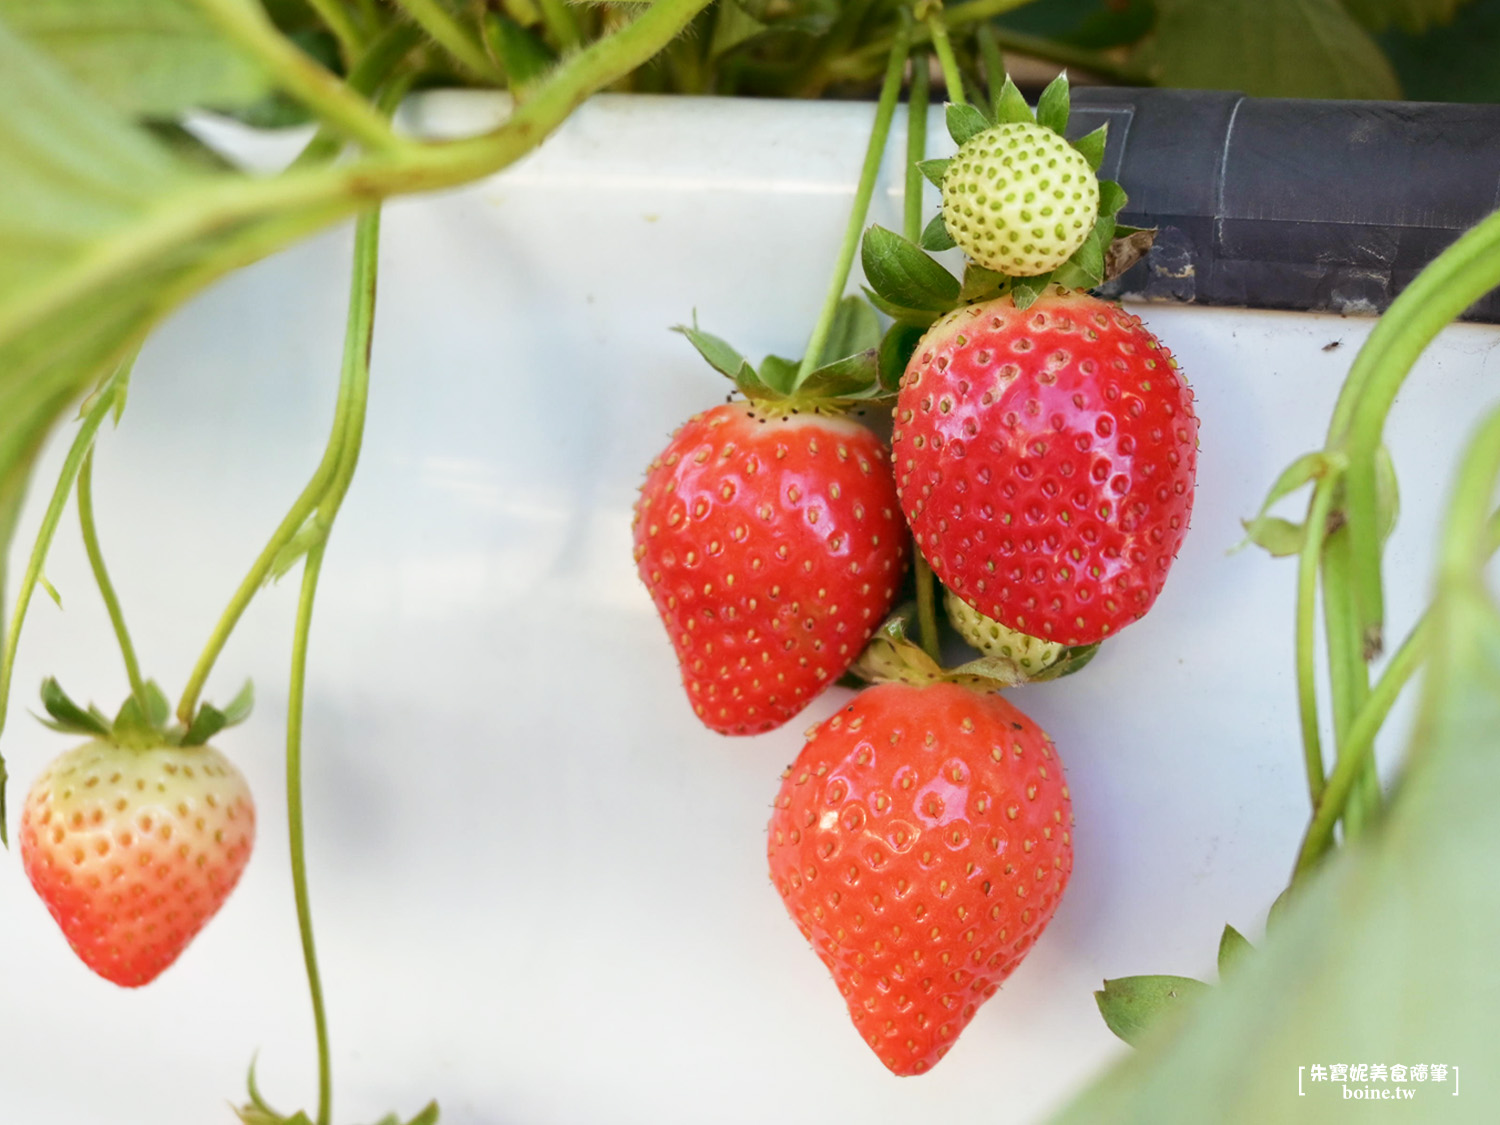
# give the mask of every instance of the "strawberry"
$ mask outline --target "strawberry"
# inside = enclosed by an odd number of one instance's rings
[[[934,323],[918,345],[902,378],[892,444],[900,502],[919,547],[944,585],[979,612],[1025,634],[1070,646],[1095,643],[1141,617],[1156,600],[1187,530],[1193,501],[1198,425],[1191,392],[1169,353],[1133,314],[1084,292],[1051,289],[1022,311],[1009,296],[958,308]]]
[[[100,976],[126,988],[146,985],[171,965],[225,901],[249,860],[255,833],[255,807],[246,780],[226,757],[212,747],[127,747],[99,738],[63,754],[46,769],[30,791],[21,818],[21,853],[28,877],[79,958]]]
[[[166,726],[166,701],[151,683],[149,715],[131,699],[113,722],[94,709],[77,708],[50,679],[42,690],[54,730],[87,731],[95,737],[53,760],[31,788],[21,815],[21,857],[28,878],[77,955],[94,972],[123,988],[149,984],[175,961],[233,890],[251,854],[255,833],[255,804],[244,777],[221,752],[195,741],[243,719],[250,709],[249,687],[224,711],[205,704],[189,730]]]
[[[773,729],[793,717],[846,670],[888,611],[903,575],[908,547],[886,450],[873,433],[849,419],[742,401],[713,408],[688,420],[650,467],[636,506],[634,536],[636,564],[674,645],[690,702],[702,722],[722,734],[751,734]]]
[[[939,681],[926,687],[887,682],[861,693],[843,710],[813,729],[796,762],[785,772],[769,828],[770,875],[794,921],[831,972],[860,1034],[893,1073],[904,1076],[926,1072],[946,1054],[975,1013],[1030,950],[1054,913],[1072,870],[1071,805],[1061,762],[1048,735],[1003,698]]]
[[[1044,275],[1062,265],[1087,239],[1099,215],[1100,187],[1096,176],[1086,157],[1052,129],[1023,120],[985,129],[964,142],[946,167],[941,183],[943,223],[953,241],[977,264],[990,270],[1018,277]]]

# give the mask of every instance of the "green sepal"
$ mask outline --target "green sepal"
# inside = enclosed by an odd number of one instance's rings
[[[1115,1035],[1128,1044],[1136,1046],[1148,1031],[1181,1010],[1191,999],[1208,991],[1209,985],[1192,978],[1164,975],[1130,977],[1104,981],[1104,989],[1095,992],[1096,1003],[1106,1024]]]
[[[55,678],[47,677],[41,687],[41,697],[43,705],[51,720],[39,720],[46,726],[59,732],[109,737],[112,731],[109,719],[91,705],[87,710],[77,705],[66,693]]]
[[[952,161],[952,157],[946,158],[924,160],[917,163],[918,168],[926,179],[935,186],[941,189],[946,172]]]
[[[1380,543],[1384,544],[1394,530],[1399,519],[1400,507],[1399,485],[1393,460],[1387,446],[1382,443],[1375,451],[1376,497]]]
[[[44,573],[38,575],[37,582],[59,609],[63,609],[63,603],[60,593]]]
[[[1024,311],[1033,304],[1052,281],[1052,270],[1047,273],[1031,277],[1018,278],[1014,279],[1011,290],[1012,299],[1017,311]]]
[[[1053,272],[1053,282],[1066,288],[1092,288],[1102,283],[1105,272],[1106,248],[1112,240],[1115,223],[1112,215],[1108,216],[1101,215],[1085,240],[1067,261]]]
[[[1036,118],[1024,97],[1008,75],[999,93],[995,98],[994,113],[996,124],[1001,125],[1019,123],[1036,123]]]
[[[790,392],[800,366],[800,362],[768,354],[762,361],[757,373],[758,383],[780,395],[786,395]],[[744,384],[740,384],[740,390],[750,393]]]
[[[1011,279],[1005,274],[982,267],[971,261],[967,261],[960,291],[960,301],[964,303],[972,303],[998,294]]]
[[[956,245],[947,228],[940,211],[929,222],[924,229],[920,238],[920,246],[924,251],[940,252],[953,249]]]
[[[880,323],[875,311],[866,300],[851,295],[843,298],[837,307],[822,354],[819,358],[820,364],[825,365],[878,347],[881,337]]]
[[[1093,171],[1097,172],[1102,164],[1106,147],[1108,126],[1105,124],[1072,142],[1072,146],[1084,157]]]
[[[264,579],[263,585],[268,586],[278,582],[310,551],[313,545],[326,535],[327,527],[315,511],[307,521],[278,551]]]
[[[913,355],[925,333],[924,327],[897,321],[891,325],[883,337],[878,351],[879,378],[883,387],[893,392],[899,389],[901,379]]]
[[[1115,216],[1121,211],[1128,200],[1128,196],[1118,182],[1107,180],[1099,180],[1099,214],[1100,218]]]
[[[946,105],[946,124],[953,141],[960,147],[975,136],[994,125],[981,109],[968,103],[958,102]]]
[[[1246,534],[1246,541],[1264,549],[1273,557],[1287,557],[1300,554],[1305,540],[1305,525],[1274,516],[1263,516],[1254,521],[1242,521]]]
[[[865,401],[883,396],[886,392],[880,381],[878,348],[871,348],[822,366],[810,372],[798,390],[799,397],[805,395],[812,398],[849,402]]]
[[[909,308],[887,300],[866,286],[865,291],[867,298],[878,310],[899,323],[925,328],[931,325],[943,314],[939,312]]]
[[[1245,958],[1254,953],[1254,948],[1244,936],[1230,924],[1226,924],[1220,939],[1217,956],[1217,967],[1221,979],[1227,976],[1229,972]]]
[[[488,11],[483,18],[483,37],[493,56],[498,59],[506,74],[508,88],[519,97],[523,97],[528,87],[548,72],[557,63],[557,56],[542,39],[504,14]]]
[[[917,612],[915,601],[899,607],[883,622],[848,671],[870,683],[899,682],[920,686],[941,682],[952,683],[982,693],[992,693],[1040,679],[1056,678],[1046,674],[1033,675],[1013,659],[1000,655],[985,655],[951,668],[945,668],[908,637]],[[1076,667],[1080,667],[1093,655],[1091,650]],[[1098,646],[1083,646],[1094,651]]]
[[[1070,111],[1069,81],[1064,70],[1043,90],[1036,107],[1036,122],[1043,127],[1051,130],[1061,136],[1065,133],[1069,119]]]
[[[1068,647],[1057,660],[1038,672],[1030,675],[1029,679],[1034,682],[1045,682],[1060,679],[1078,672],[1090,663],[1100,650],[1102,642],[1096,642],[1091,644]]]
[[[221,709],[207,703],[202,704],[187,730],[182,736],[179,744],[186,747],[202,745],[221,731],[245,721],[253,710],[254,702],[253,681],[248,680],[230,703]]]
[[[684,335],[711,367],[728,377],[738,385],[742,385],[747,379],[752,382],[756,379],[754,369],[745,358],[723,339],[698,329],[695,312],[692,326],[680,325],[674,326],[671,330]]]
[[[866,231],[862,241],[862,266],[870,286],[878,295],[897,306],[945,313],[956,305],[961,287],[957,278],[913,243],[893,232],[879,226],[873,226]]]
[[[116,733],[160,733],[164,731],[171,717],[171,706],[166,696],[154,681],[148,681],[145,686],[148,710],[143,714],[140,702],[134,694],[127,698],[113,721],[113,728]]]

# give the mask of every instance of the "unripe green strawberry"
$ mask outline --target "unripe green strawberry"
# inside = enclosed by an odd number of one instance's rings
[[[255,834],[255,809],[246,780],[227,758],[209,746],[137,748],[100,737],[61,755],[45,770],[28,795],[21,820],[21,854],[27,875],[73,949],[90,969],[123,988],[145,985],[170,966],[228,897],[249,859]]]
[[[950,237],[979,266],[1013,276],[1038,276],[1061,266],[1084,242],[1098,217],[1100,186],[1086,158],[1055,131],[1033,123],[1011,123],[984,130],[963,144],[949,164],[942,180],[942,216]]]
[[[944,603],[949,621],[967,643],[987,656],[1007,657],[1025,676],[1034,676],[1057,662],[1067,650],[1067,646],[1032,636],[1006,626],[970,606],[951,592],[944,590]]]

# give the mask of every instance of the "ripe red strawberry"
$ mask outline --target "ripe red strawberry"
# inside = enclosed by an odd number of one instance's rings
[[[814,729],[783,781],[769,828],[770,873],[792,917],[834,976],[858,1031],[889,1069],[901,1076],[923,1073],[945,1055],[969,1021],[1032,947],[1054,912],[1072,869],[1071,807],[1061,762],[1048,735],[1004,699],[941,682],[924,688],[889,682],[861,693],[849,706]]]
[[[944,586],[985,615],[1032,636],[1068,645],[1094,644],[1144,615],[1159,595],[1187,529],[1193,501],[1198,429],[1191,392],[1171,355],[1132,313],[1085,293],[1050,290],[1023,312],[1007,296],[957,309],[936,322],[920,342],[903,376],[892,443],[899,495],[917,543]]]
[[[169,967],[229,896],[250,857],[255,831],[255,808],[246,780],[224,756],[211,747],[158,745],[140,749],[101,737],[61,755],[44,772],[28,794],[21,820],[21,854],[27,876],[77,954],[94,972],[123,987],[144,986]]]
[[[738,401],[698,414],[683,426],[650,468],[635,511],[635,561],[672,639],[693,709],[708,727],[725,734],[751,734],[773,729],[790,719],[844,672],[886,615],[903,575],[908,543],[885,448],[871,432],[849,419],[804,413],[784,413]]]

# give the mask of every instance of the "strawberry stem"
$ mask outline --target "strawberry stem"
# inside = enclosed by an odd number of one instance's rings
[[[142,715],[151,714],[150,701],[134,647],[125,621],[122,606],[107,570],[98,537],[93,505],[92,483],[94,451],[91,446],[82,461],[77,480],[77,500],[81,531],[88,560],[119,644],[132,692]]]
[[[961,71],[954,52],[945,21],[941,0],[928,0],[925,12],[921,17],[928,30],[934,51],[938,59],[945,83],[948,102],[955,104],[966,104],[967,100]]]
[[[892,46],[861,173],[842,245],[837,259],[832,282],[791,389],[794,394],[811,372],[823,363],[823,354],[846,286],[871,200],[899,95],[908,49],[908,36],[904,28]]]
[[[66,457],[34,543],[20,587],[0,658],[0,732],[4,731],[14,671],[23,625],[36,587],[42,581],[46,558],[82,463],[105,419],[116,406],[134,361],[134,354],[125,360],[84,405],[83,422]],[[5,784],[7,777],[3,756],[0,756],[0,844],[8,845],[5,809]]]

